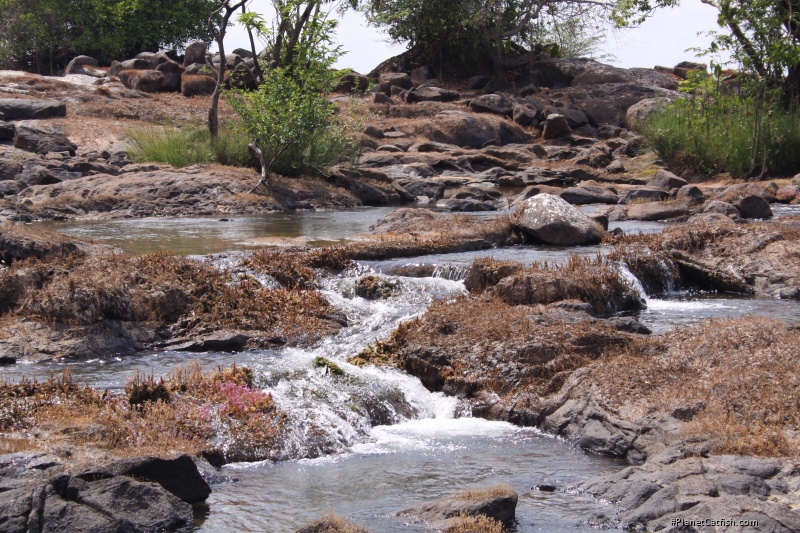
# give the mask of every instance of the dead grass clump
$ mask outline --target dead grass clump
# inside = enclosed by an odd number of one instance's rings
[[[25,225],[6,223],[0,225],[0,264],[10,265],[14,262],[30,258],[42,258],[50,256],[58,256],[78,253],[80,249],[80,244],[88,244],[48,229],[40,227],[33,228]]]
[[[267,336],[323,335],[339,328],[330,319],[334,311],[319,292],[288,289],[267,290],[256,281],[246,277],[233,284],[229,274],[204,263],[162,252],[132,258],[111,255],[86,259],[74,256],[36,265],[49,270],[43,279],[25,285],[23,294],[17,296],[18,305],[11,312],[18,316],[47,322],[74,325],[96,324],[104,320],[113,320],[146,323],[176,324],[180,330],[213,330],[223,328],[260,332]],[[0,290],[4,279],[20,279],[20,274],[33,268],[30,263],[15,265],[0,277]]]
[[[330,513],[317,520],[299,529],[297,533],[368,533],[368,531],[355,524],[344,519],[332,513]]]
[[[500,280],[516,273],[523,269],[523,265],[515,261],[497,261],[489,257],[476,259],[466,271],[464,283],[467,289],[472,293],[481,293],[500,282]]]
[[[205,373],[196,365],[178,371],[166,379],[143,378],[138,374],[126,385],[124,394],[112,394],[74,383],[66,373],[59,378],[52,377],[46,382],[25,379],[18,383],[0,383],[0,430],[21,432],[36,430],[42,443],[66,442],[73,445],[98,447],[122,454],[129,452],[163,454],[176,450],[187,453],[220,452],[224,454],[230,450],[262,450],[262,457],[268,457],[268,451],[275,445],[286,416],[277,409],[270,395],[242,382],[242,377],[253,374],[248,370],[234,368]]]
[[[250,267],[272,277],[282,285],[291,288],[312,288],[315,284],[316,275],[315,268],[330,270],[344,270],[352,264],[347,247],[334,246],[307,250],[261,250],[254,253],[247,263]]]
[[[474,516],[462,513],[451,518],[447,527],[444,533],[500,533],[504,532],[502,523],[489,517],[482,515]]]
[[[453,498],[478,502],[491,499],[508,498],[516,497],[517,494],[513,487],[507,484],[496,484],[488,487],[469,489],[465,490],[454,495]]]
[[[630,345],[623,355],[595,369],[595,381],[611,397],[622,403],[634,398],[648,410],[663,410],[689,422],[685,428],[686,436],[710,440],[715,452],[770,456],[799,456],[800,446],[797,435],[800,430],[800,404],[796,401],[800,394],[800,332],[779,321],[758,317],[732,319],[713,320],[669,333],[661,340],[642,341]]]

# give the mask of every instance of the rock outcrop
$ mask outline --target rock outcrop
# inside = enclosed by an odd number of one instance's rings
[[[560,198],[549,194],[539,194],[525,201],[518,223],[521,230],[533,240],[543,243],[564,246],[596,244],[602,240],[602,231],[591,219]]]

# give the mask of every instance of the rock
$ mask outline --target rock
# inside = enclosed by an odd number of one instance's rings
[[[483,148],[489,145],[503,145],[517,143],[526,143],[530,141],[531,136],[516,124],[488,114],[476,114],[464,111],[443,111],[437,115],[423,126],[422,132],[428,139],[435,142],[471,148]]]
[[[131,477],[141,481],[150,481],[158,484],[183,501],[190,504],[199,503],[205,501],[211,493],[210,487],[200,474],[194,461],[186,454],[173,459],[165,459],[154,457],[140,457],[118,461],[107,467],[113,474]]]
[[[519,96],[522,98],[539,93],[539,87],[533,84],[529,84],[519,89]]]
[[[388,96],[382,93],[375,93],[373,98],[373,102],[377,104],[394,104],[394,101]]]
[[[511,92],[512,88],[508,81],[504,78],[490,78],[487,82],[482,88],[484,93],[489,94],[504,92]]]
[[[439,522],[460,515],[476,516],[483,515],[507,525],[514,523],[518,495],[512,488],[503,486],[486,489],[474,489],[428,503],[419,505],[394,513],[394,516],[411,517],[430,522]]]
[[[482,76],[480,75],[471,77],[467,80],[466,87],[469,90],[482,90],[491,79],[487,76]]]
[[[154,70],[139,70],[129,69],[120,71],[118,75],[121,81],[126,88],[140,91],[153,93],[161,91],[163,85],[166,77],[161,72]]]
[[[749,219],[767,219],[772,217],[773,215],[770,205],[763,197],[755,195],[747,195],[737,200],[734,204],[742,218]]]
[[[602,232],[594,222],[588,217],[559,197],[547,194],[540,194],[525,201],[519,224],[520,229],[532,239],[548,244],[568,246],[591,244],[598,244],[602,238]]]
[[[403,233],[416,224],[421,224],[426,225],[442,217],[441,214],[425,209],[419,209],[401,208],[391,212],[370,227],[370,231],[374,233]]]
[[[14,120],[21,120],[44,119],[66,116],[66,104],[57,100],[14,99],[6,98],[0,98],[0,118],[7,121]]]
[[[575,161],[576,164],[585,165],[595,168],[603,168],[608,166],[612,160],[611,156],[607,151],[597,147],[590,147],[577,154]]]
[[[83,55],[79,55],[70,61],[65,69],[64,74],[86,74],[84,66],[98,67],[99,64],[97,60],[91,57]]]
[[[259,86],[255,76],[249,68],[244,63],[240,63],[231,69],[228,74],[231,87],[233,89],[248,91],[253,91]]]
[[[574,129],[579,128],[588,124],[589,124],[589,120],[586,114],[581,109],[561,108],[557,112],[565,117],[570,127]]]
[[[798,174],[793,177],[791,181],[791,185],[800,187],[800,174]]]
[[[639,201],[654,202],[664,201],[670,197],[669,193],[660,188],[648,187],[635,187],[627,192],[619,201],[620,204],[626,204]]]
[[[513,110],[513,104],[507,97],[497,94],[487,94],[479,97],[472,100],[469,105],[470,110],[474,112],[487,113],[491,113],[507,117],[511,117]]]
[[[190,44],[186,47],[183,65],[185,67],[194,64],[205,64],[206,60],[206,43],[201,41],[197,41]]]
[[[538,114],[535,110],[523,105],[514,105],[512,111],[513,120],[522,126],[537,126],[539,122],[537,118]]]
[[[571,131],[569,124],[564,116],[560,114],[551,114],[547,116],[544,124],[543,133],[543,139],[556,139],[568,135]]]
[[[354,71],[350,71],[342,76],[333,90],[337,92],[345,93],[362,92],[366,91],[369,87],[369,80],[366,76]]]
[[[367,275],[359,278],[355,281],[354,292],[356,296],[369,300],[376,300],[389,298],[399,293],[401,289],[399,281],[385,278],[373,275]]]
[[[255,57],[252,51],[247,49],[239,48],[235,48],[232,53],[239,56],[244,59],[252,59]]]
[[[661,189],[668,192],[674,189],[679,189],[689,184],[687,181],[668,171],[664,170],[659,170],[655,176],[650,180],[648,182],[648,187]]]
[[[404,90],[414,89],[415,85],[409,74],[401,73],[387,72],[380,75],[378,81],[380,90],[387,95],[391,93],[391,87],[399,87]],[[445,100],[436,100],[440,102]]]
[[[568,188],[561,192],[560,197],[569,203],[574,205],[597,204],[616,204],[619,200],[618,196],[610,190],[601,187],[589,186],[584,187],[574,187]]]
[[[20,180],[4,180],[0,182],[0,195],[6,197],[19,194],[23,190],[28,186],[26,183]]]
[[[775,195],[776,197],[776,201],[783,203],[789,203],[797,201],[800,201],[800,186],[790,185],[779,188]],[[0,138],[2,138],[2,125],[0,125]]]
[[[353,523],[342,519],[334,515],[330,515],[319,519],[298,529],[296,533],[369,533],[368,531]]]
[[[425,102],[449,102],[458,100],[461,97],[459,93],[449,90],[431,86],[421,87],[409,90],[406,94],[405,97],[406,102],[410,103]]]
[[[33,165],[26,167],[17,179],[25,184],[29,186],[34,185],[50,185],[63,181],[59,179],[50,171],[45,167],[38,165]]]
[[[213,94],[216,88],[217,83],[216,80],[206,75],[195,75],[183,74],[181,77],[181,92],[185,97],[204,96],[208,96]]]
[[[663,110],[670,101],[660,98],[649,98],[640,101],[627,109],[625,117],[625,122],[629,128],[634,129],[645,122],[651,114]]]
[[[687,224],[705,224],[709,225],[720,224],[734,224],[732,218],[721,213],[713,212],[707,213],[699,213],[692,216],[686,220]]]
[[[151,70],[152,68],[149,59],[136,58],[120,62],[113,62],[108,72],[108,76],[119,76],[120,73],[125,70]]]
[[[729,203],[716,200],[710,200],[704,204],[702,211],[704,213],[718,213],[729,217],[735,220],[740,218],[740,213],[736,207]]]
[[[699,204],[703,203],[705,200],[705,195],[699,187],[692,185],[685,185],[678,190],[676,196],[677,199],[689,199]]]
[[[455,212],[476,212],[493,211],[497,210],[497,206],[493,203],[474,199],[457,199],[448,201],[447,206],[450,211]]]
[[[62,134],[43,130],[25,126],[21,126],[16,129],[16,134],[14,138],[14,146],[20,149],[35,152],[41,154],[46,154],[50,152],[66,152],[74,156],[78,147]]]
[[[370,183],[351,177],[339,174],[335,179],[334,184],[347,190],[357,197],[361,201],[363,205],[372,206],[382,206],[399,203],[401,197],[390,187],[384,188],[375,183]]]
[[[161,88],[162,91],[167,92],[181,92],[182,75],[184,71],[183,67],[174,62],[170,61],[162,63],[156,67],[156,71],[160,72],[164,78]]]
[[[13,123],[7,122],[0,120],[0,141],[10,140],[14,137],[16,129],[15,125]]]
[[[10,159],[0,158],[0,181],[9,180],[13,180],[22,172],[23,168],[22,164],[14,160]]]
[[[689,213],[689,205],[685,202],[649,202],[647,203],[635,204],[628,207],[627,212],[627,218],[631,220],[656,221],[670,219],[688,215]]]
[[[419,179],[400,179],[399,182],[414,198],[424,196],[435,202],[442,198],[446,187],[443,183]]]

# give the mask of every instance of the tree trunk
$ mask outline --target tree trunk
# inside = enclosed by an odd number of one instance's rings
[[[247,30],[252,53],[254,58],[254,65],[255,75],[256,79],[259,84],[263,83],[264,79],[263,72],[260,66],[253,35],[252,30],[248,25]],[[242,5],[242,14],[246,13],[246,9],[245,5]]]
[[[231,15],[241,7],[243,7],[247,0],[242,0],[232,6],[227,0],[220,8],[225,10],[219,30],[216,33],[216,41],[218,45],[218,51],[220,55],[220,65],[217,77],[217,83],[212,98],[212,103],[208,115],[208,127],[212,141],[217,138],[219,131],[218,110],[219,100],[224,82],[226,63],[224,47],[224,38]]]

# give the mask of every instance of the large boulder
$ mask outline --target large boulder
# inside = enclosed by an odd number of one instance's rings
[[[121,460],[109,466],[109,470],[115,475],[121,475],[135,478],[140,481],[145,481],[157,483],[186,503],[194,504],[205,501],[211,493],[210,487],[200,474],[194,461],[186,454],[173,459],[165,459],[147,456]]]
[[[653,221],[666,220],[685,216],[689,214],[689,207],[688,202],[682,201],[676,202],[651,202],[632,205],[628,207],[627,214],[627,218],[632,220]]]
[[[660,188],[640,186],[631,189],[620,199],[619,203],[624,204],[639,202],[655,202],[667,200],[670,196],[668,192]]]
[[[0,98],[0,117],[4,120],[20,120],[45,119],[66,116],[66,104],[60,101],[56,100],[17,99],[9,98]]]
[[[554,113],[547,116],[544,124],[543,135],[544,139],[556,139],[568,135],[571,131],[568,121],[564,115]]]
[[[409,90],[415,87],[414,83],[409,74],[392,72],[385,72],[380,75],[378,80],[380,91],[388,95],[391,94],[392,87],[398,87],[404,90]]]
[[[513,110],[513,103],[506,97],[500,94],[488,94],[477,97],[470,102],[469,107],[473,112],[490,113],[508,117],[512,116]]]
[[[183,64],[184,68],[196,63],[204,64],[206,57],[206,43],[199,41],[190,44],[186,47]]]
[[[670,191],[674,189],[679,189],[689,184],[688,182],[682,178],[666,170],[659,170],[653,178],[648,183],[648,187],[660,189],[666,191]]]
[[[460,95],[458,92],[433,86],[429,86],[425,87],[421,87],[409,90],[405,96],[406,103],[429,102],[448,102],[455,101],[460,99]]]
[[[130,69],[120,71],[118,75],[124,86],[130,89],[153,93],[160,92],[164,84],[165,78],[164,74],[156,70],[138,70]]]
[[[155,70],[163,74],[164,80],[160,89],[165,92],[179,92],[181,89],[181,78],[185,69],[176,63],[171,61],[158,64]]]
[[[215,79],[209,76],[201,74],[183,74],[181,77],[181,92],[185,97],[204,96],[208,96],[213,94],[216,88],[217,83]]]
[[[561,192],[560,197],[569,203],[575,205],[598,204],[617,204],[619,200],[617,195],[608,189],[594,186],[583,186],[581,187],[571,187],[566,189]]]
[[[16,129],[16,134],[14,138],[14,146],[17,148],[41,154],[46,154],[52,152],[66,152],[74,156],[78,147],[62,134],[52,131],[24,126],[21,126]]]
[[[70,61],[65,69],[64,73],[65,75],[72,74],[86,74],[84,66],[97,67],[99,64],[97,60],[91,57],[83,55],[79,55]]]
[[[483,114],[478,115],[464,111],[453,111],[447,110],[438,114],[423,126],[422,134],[432,141],[470,148],[481,148],[491,145],[502,145],[516,143],[528,143],[532,137],[518,125],[495,116]]]
[[[592,244],[598,244],[602,238],[602,231],[594,221],[561,198],[548,194],[540,194],[525,200],[518,225],[525,234],[534,240],[548,244],[568,246]]]

